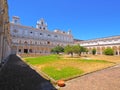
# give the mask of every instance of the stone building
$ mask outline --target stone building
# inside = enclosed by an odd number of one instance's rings
[[[52,31],[48,30],[48,28],[46,22],[42,19],[38,21],[37,20],[36,28],[28,26],[25,26],[20,23],[20,18],[16,16],[14,16],[11,23],[10,24],[10,29],[12,37],[12,53],[15,54],[15,53],[20,54],[28,53],[31,54],[49,54],[52,48],[58,45],[61,46],[67,46],[65,45],[73,43],[73,37],[70,30],[67,32],[62,31],[60,30],[56,30]]]
[[[96,50],[96,54],[103,54],[104,49],[108,48],[108,47],[113,49],[114,51],[114,55],[120,55],[120,36],[119,35],[117,36],[113,36],[102,38],[95,39],[89,40],[80,41],[79,44],[82,46],[86,47],[88,50],[89,51],[88,54],[92,54],[92,49],[95,48]]]
[[[0,0],[0,66],[3,66],[1,65],[5,63],[5,60],[8,60],[6,58],[10,55],[11,51],[11,42],[10,31],[9,22],[8,11],[8,7],[7,0]]]

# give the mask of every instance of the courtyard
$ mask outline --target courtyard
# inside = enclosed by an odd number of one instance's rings
[[[48,56],[32,57],[27,57],[23,58],[24,61],[32,67],[34,67],[36,71],[41,72],[42,72],[48,76],[49,77],[56,81],[57,80],[66,80],[66,81],[83,75],[96,71],[104,69],[108,67],[110,67],[120,63],[120,61],[119,56],[109,56],[101,55],[103,56],[97,55],[96,55],[76,57],[71,58],[71,57],[63,55],[48,55]]]

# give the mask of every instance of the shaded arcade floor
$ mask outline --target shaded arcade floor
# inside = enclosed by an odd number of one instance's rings
[[[0,90],[56,90],[50,82],[42,77],[35,71],[32,69],[27,65],[18,57],[15,55],[11,55],[10,58],[4,67],[0,72]]]

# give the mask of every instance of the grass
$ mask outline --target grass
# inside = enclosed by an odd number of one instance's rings
[[[115,64],[113,63],[108,61],[102,60],[87,59],[77,58],[73,59],[75,58],[64,58],[60,56],[56,55],[50,55],[48,56],[35,57],[31,58],[30,57],[28,58],[24,58],[25,62],[34,66],[39,70],[40,70],[45,73],[51,77],[56,80],[63,79],[65,80],[76,76],[91,72],[105,68],[109,66],[111,66]]]
[[[103,60],[116,63],[116,64],[120,64],[120,56],[113,56],[101,55],[88,55],[87,57],[92,59]]]
[[[71,67],[58,68],[54,67],[45,67],[43,68],[42,69],[43,73],[44,72],[56,80],[63,79],[70,78],[76,75],[80,75],[83,74],[83,71],[79,69]]]
[[[59,58],[57,55],[49,55],[51,56],[46,56],[34,57],[22,58],[25,59],[26,62],[33,65],[38,64],[43,64],[53,62],[60,59]]]

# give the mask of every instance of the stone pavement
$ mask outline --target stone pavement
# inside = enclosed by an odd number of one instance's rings
[[[0,72],[0,90],[56,90],[52,84],[47,80],[45,79],[41,76],[34,70],[32,69],[27,65],[18,57],[15,55],[11,55],[8,61],[5,65],[3,69]]]
[[[73,79],[66,82],[66,86],[59,89],[62,90],[120,90],[120,65],[118,65],[107,69],[106,69],[99,71],[89,74]]]

